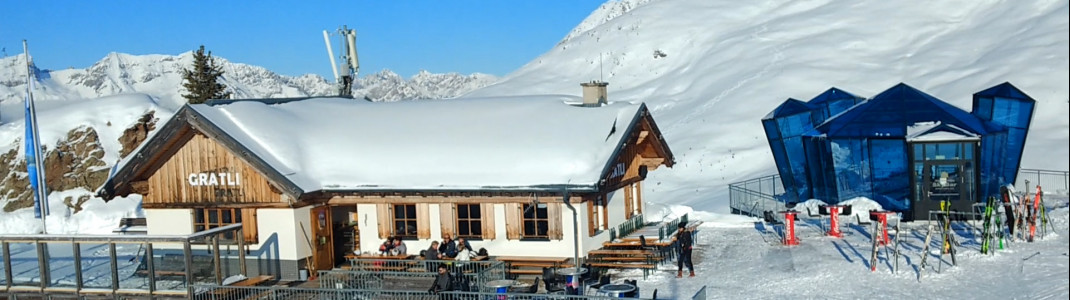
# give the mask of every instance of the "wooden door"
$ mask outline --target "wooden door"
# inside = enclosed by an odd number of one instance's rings
[[[328,205],[316,207],[311,209],[310,223],[312,224],[312,241],[313,247],[312,251],[313,259],[313,264],[316,270],[329,270],[334,267],[333,246],[333,241],[330,209]]]

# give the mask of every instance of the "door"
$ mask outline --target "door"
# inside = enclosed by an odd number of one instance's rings
[[[332,226],[331,221],[330,207],[325,205],[310,209],[310,222],[312,225],[312,243],[313,247],[312,252],[313,260],[312,264],[316,270],[329,270],[334,267]]]
[[[970,212],[972,208],[972,200],[967,190],[972,182],[972,175],[971,168],[967,168],[968,161],[924,161],[921,173],[921,184],[920,199],[915,203],[914,208],[915,219],[923,220],[929,218],[929,211],[940,211],[942,201],[947,201],[951,206],[950,210],[955,211]]]

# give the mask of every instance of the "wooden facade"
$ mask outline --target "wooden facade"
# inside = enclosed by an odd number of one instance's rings
[[[178,148],[171,156],[142,183],[134,184],[135,187],[143,184],[147,188],[143,195],[143,206],[147,208],[164,207],[197,207],[209,204],[213,206],[227,206],[231,204],[242,204],[246,207],[255,207],[261,204],[279,204],[283,198],[280,192],[273,188],[261,174],[217,142],[200,133],[193,133],[189,140]]]

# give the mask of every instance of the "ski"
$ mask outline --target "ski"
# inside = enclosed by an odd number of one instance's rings
[[[918,280],[920,282],[921,277],[925,270],[927,266],[926,262],[929,255],[929,249],[932,238],[932,234],[934,230],[934,226],[930,223],[927,227],[927,231],[923,247],[921,254],[921,261],[919,265]]]
[[[986,204],[983,215],[983,226],[981,248],[981,254],[988,254],[989,252],[991,237],[992,237],[991,230],[991,221],[995,199],[994,197],[989,197],[986,202]]]
[[[1029,226],[1029,232],[1028,241],[1033,242],[1035,238],[1036,234],[1036,228],[1037,216],[1039,212],[1040,201],[1041,197],[1041,186],[1037,185],[1036,189],[1035,198],[1034,202],[1030,211]]]

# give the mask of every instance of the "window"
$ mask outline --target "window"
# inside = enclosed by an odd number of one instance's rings
[[[549,239],[549,224],[547,204],[541,203],[534,207],[530,204],[524,204],[523,209],[522,230],[523,238],[532,238]]]
[[[235,208],[199,208],[194,210],[194,232],[198,232],[233,224],[243,223],[242,213],[241,209]],[[222,241],[232,242],[236,242],[233,231],[222,234]],[[256,220],[251,221],[255,223]]]
[[[417,210],[415,204],[398,204],[393,206],[394,214],[394,235],[402,238],[417,239]]]
[[[463,237],[467,239],[481,239],[483,236],[481,206],[478,204],[459,204],[456,206],[457,222],[456,233],[457,237]]]

